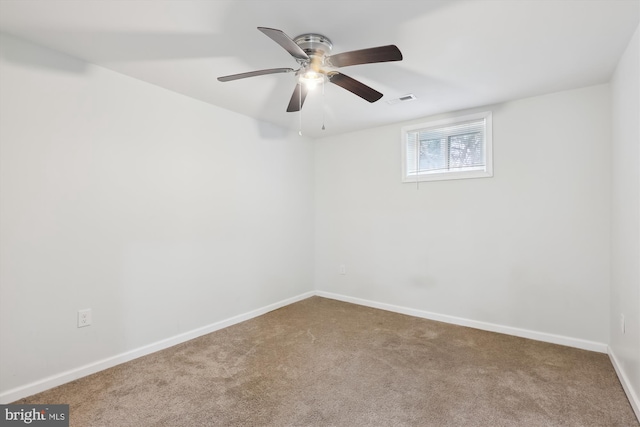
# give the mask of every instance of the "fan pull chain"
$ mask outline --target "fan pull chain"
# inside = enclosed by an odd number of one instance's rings
[[[298,89],[299,97],[299,136],[302,136],[302,92],[303,88],[302,87],[302,83],[299,83],[299,91]]]
[[[322,86],[322,98],[323,102],[322,115],[322,128],[321,128],[324,132],[325,128],[325,112],[326,108],[325,89],[325,81],[326,77],[323,77]]]

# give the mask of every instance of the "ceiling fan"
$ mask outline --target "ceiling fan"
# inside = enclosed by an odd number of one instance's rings
[[[294,72],[298,79],[297,83],[287,108],[287,112],[293,112],[301,110],[308,91],[326,80],[349,91],[371,103],[380,99],[384,95],[372,88],[334,69],[354,65],[383,62],[398,61],[403,59],[402,54],[396,45],[390,45],[345,52],[334,55],[329,55],[333,45],[327,37],[314,33],[304,34],[292,39],[280,30],[258,26],[259,30],[272,39],[282,47],[297,61],[300,66],[297,70],[290,68],[273,68],[219,77],[218,81],[225,82],[262,75]]]

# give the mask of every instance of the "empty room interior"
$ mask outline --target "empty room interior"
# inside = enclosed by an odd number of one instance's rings
[[[71,426],[168,425],[566,425],[638,426],[640,409],[640,0],[270,1],[150,1],[0,0],[0,403],[4,405],[68,404]]]

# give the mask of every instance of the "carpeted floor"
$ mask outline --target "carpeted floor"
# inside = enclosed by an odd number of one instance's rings
[[[186,426],[568,426],[639,426],[607,355],[431,321],[317,297],[313,297],[265,315],[21,400],[15,403],[69,403],[71,426]]]

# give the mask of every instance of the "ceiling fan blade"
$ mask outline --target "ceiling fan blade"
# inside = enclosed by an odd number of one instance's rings
[[[342,67],[361,64],[396,61],[399,61],[403,59],[402,54],[396,45],[388,45],[387,46],[383,46],[359,50],[340,53],[327,58],[328,64],[335,67]]]
[[[291,68],[275,68],[273,69],[267,69],[248,72],[231,75],[219,77],[218,76],[217,80],[224,82],[246,78],[251,77],[263,75],[282,73],[286,73],[296,71]]]
[[[287,51],[291,55],[298,60],[309,60],[309,57],[300,46],[299,46],[288,36],[283,32],[281,30],[263,27],[258,27],[258,29],[277,43]]]
[[[360,82],[350,77],[338,72],[328,73],[328,77],[330,82],[339,86],[372,103],[380,99],[383,95],[383,94]]]
[[[302,83],[297,83],[287,108],[287,112],[295,112],[300,111],[303,105],[307,95],[308,91],[305,85],[301,84]]]

